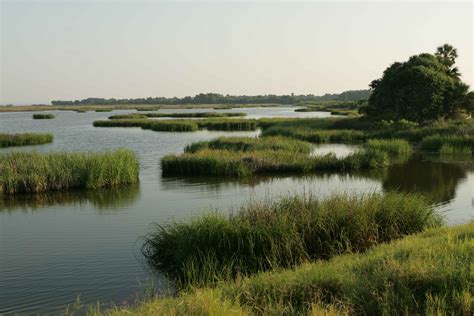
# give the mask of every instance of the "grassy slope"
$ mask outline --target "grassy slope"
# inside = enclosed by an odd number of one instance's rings
[[[240,315],[266,314],[287,315],[302,314],[325,315],[358,314],[378,315],[383,314],[403,314],[442,315],[446,314],[469,315],[474,314],[474,297],[472,291],[474,280],[474,222],[462,226],[434,229],[387,244],[375,247],[363,254],[351,254],[335,257],[331,260],[304,264],[294,269],[264,273],[230,283],[224,283],[213,289],[198,289],[181,293],[177,298],[155,299],[145,301],[136,308],[118,307],[104,311],[94,308],[88,310],[91,315]]]

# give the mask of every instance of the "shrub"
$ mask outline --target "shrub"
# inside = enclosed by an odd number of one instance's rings
[[[55,117],[55,115],[53,114],[33,114],[33,119],[54,119]]]

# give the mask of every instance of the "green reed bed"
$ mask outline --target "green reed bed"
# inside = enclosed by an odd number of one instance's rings
[[[136,155],[128,150],[122,149],[103,153],[70,153],[62,152],[56,153],[16,152],[0,155],[0,194],[33,193],[81,188],[86,188],[90,189],[135,183],[138,181],[139,165]]]
[[[95,112],[112,112],[112,109],[96,109]]]
[[[294,196],[284,198],[271,202],[254,203],[244,207],[238,212],[229,216],[213,213],[198,218],[189,223],[174,223],[170,225],[158,227],[157,231],[148,236],[143,251],[150,265],[176,280],[181,285],[204,285],[222,280],[226,280],[271,269],[291,267],[309,260],[327,259],[335,255],[348,252],[361,252],[377,244],[418,232],[428,227],[439,225],[440,221],[426,200],[420,196],[397,193],[360,195],[340,195],[321,200],[311,197]]]
[[[257,120],[249,119],[227,119],[224,118],[220,119],[204,119],[197,122],[200,128],[209,130],[226,131],[253,131],[257,130],[258,126]]]
[[[355,130],[310,130],[306,128],[290,127],[280,127],[276,126],[270,128],[263,131],[262,136],[281,136],[294,138],[299,139],[305,141],[316,143],[347,143],[360,142],[366,140],[367,137],[364,132]]]
[[[119,114],[113,115],[108,118],[110,120],[124,120],[128,119],[132,120],[141,119],[147,119],[147,115],[146,114],[136,113],[129,113],[127,114]]]
[[[474,152],[474,135],[441,135],[437,134],[423,138],[421,144],[422,149],[427,151],[443,153],[444,154],[452,154],[461,153],[465,154]]]
[[[142,129],[150,129],[154,131],[177,132],[190,132],[197,131],[199,128],[198,124],[193,120],[162,120],[156,121],[152,120],[148,120],[146,124],[142,125]]]
[[[219,113],[213,112],[193,112],[191,113],[149,113],[148,112],[147,117],[152,117],[150,118],[156,117],[185,118],[209,118],[218,117],[216,118],[225,117],[242,117],[247,115],[246,113],[240,112],[217,112]]]
[[[149,120],[145,119],[116,119],[112,120],[102,120],[94,121],[93,124],[94,127],[141,127],[145,125],[149,124]]]
[[[372,139],[367,141],[365,147],[371,150],[378,150],[386,152],[390,155],[395,156],[393,155],[409,154],[412,150],[412,148],[408,141],[401,139],[383,139],[385,140],[377,139]]]
[[[245,177],[253,174],[284,173],[307,173],[319,171],[342,171],[377,168],[383,168],[389,164],[389,160],[388,156],[385,152],[372,150],[362,151],[357,152],[343,158],[338,158],[333,154],[329,154],[322,156],[310,156],[304,153],[288,151],[289,150],[258,150],[245,152],[241,152],[228,150],[220,150],[205,149],[192,153],[186,153],[178,155],[168,155],[162,158],[161,163],[163,175],[209,176],[230,176]]]
[[[30,145],[34,145],[50,143],[53,141],[53,135],[44,133],[18,133],[16,134],[0,134],[0,148],[2,147],[25,146]]]
[[[280,137],[257,137],[253,138],[249,137],[221,137],[210,141],[205,141],[199,142],[186,146],[185,152],[190,153],[194,153],[206,149],[216,149],[236,151],[274,150],[283,150],[295,152],[305,153],[309,154],[311,150],[312,146],[310,143],[288,138]]]
[[[55,117],[55,115],[53,114],[33,114],[33,119],[54,119]]]

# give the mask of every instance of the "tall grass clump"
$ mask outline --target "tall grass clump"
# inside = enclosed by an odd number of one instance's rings
[[[111,120],[117,120],[134,119],[146,119],[147,117],[147,115],[146,114],[134,113],[131,113],[127,114],[119,114],[113,115],[108,118]]]
[[[240,117],[245,116],[248,114],[241,112],[191,112],[189,113],[146,113],[147,117],[159,117],[182,118],[212,118],[217,117],[215,118],[226,117]]]
[[[465,154],[474,152],[474,136],[468,135],[441,135],[437,134],[437,135],[428,136],[424,138],[421,143],[421,146],[423,150],[434,152],[439,152],[445,154],[451,154],[460,153]]]
[[[286,150],[274,150],[236,151],[220,149],[202,149],[193,153],[189,152],[178,155],[168,155],[162,158],[161,163],[163,175],[209,176],[230,176],[243,177],[255,174],[298,173],[306,173],[320,171],[342,171],[377,168],[383,168],[389,164],[389,160],[388,155],[384,152],[372,150],[362,151],[357,152],[342,158],[338,158],[333,154],[329,154],[322,156],[309,156],[308,154]]]
[[[157,121],[149,120],[144,124],[142,126],[143,129],[150,129],[154,131],[177,132],[191,132],[196,131],[199,129],[198,125],[195,121],[191,120],[161,120]]]
[[[394,155],[409,154],[412,150],[411,146],[408,141],[401,139],[387,139],[383,140],[379,139],[372,139],[367,141],[366,148],[373,150],[380,150],[386,152],[390,155]]]
[[[44,133],[19,133],[17,134],[0,134],[0,148],[2,147],[23,146],[50,143],[53,141],[53,135]]]
[[[112,120],[102,120],[94,121],[93,124],[94,127],[141,127],[149,123],[147,119],[114,119]]]
[[[53,114],[33,114],[33,119],[54,119],[55,117],[55,115]]]
[[[204,119],[197,122],[200,128],[204,128],[208,130],[229,131],[252,131],[257,130],[258,126],[256,120],[250,119]]]
[[[304,127],[282,126],[284,127],[275,126],[267,129],[262,132],[262,136],[281,136],[294,138],[315,143],[347,143],[360,142],[366,140],[367,137],[364,132],[356,130],[317,130],[319,129],[312,130]]]
[[[81,188],[86,188],[90,189],[135,183],[138,181],[139,165],[136,155],[129,150],[119,149],[119,150],[102,153],[56,153],[16,152],[0,155],[0,194],[33,193]]]
[[[190,153],[194,153],[206,149],[219,149],[235,151],[244,151],[267,150],[285,150],[294,152],[309,153],[311,151],[312,145],[309,143],[293,139],[281,137],[253,137],[221,137],[210,141],[205,141],[199,142],[186,146],[185,152]]]
[[[244,207],[238,212],[229,216],[213,213],[198,218],[189,223],[176,223],[158,227],[157,231],[148,236],[143,248],[143,252],[150,265],[176,280],[179,285],[203,285],[271,269],[291,267],[309,260],[327,259],[339,254],[349,252],[362,252],[377,244],[387,242],[440,224],[440,220],[435,214],[428,201],[420,196],[397,193],[389,193],[384,195],[374,194],[360,196],[350,195],[338,195],[322,200],[311,197],[293,196],[270,202],[254,203]]]

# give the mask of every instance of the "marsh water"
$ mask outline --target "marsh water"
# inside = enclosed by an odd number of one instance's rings
[[[285,175],[258,177],[242,180],[227,178],[162,178],[159,160],[165,154],[182,152],[187,144],[224,135],[240,135],[255,136],[259,132],[218,132],[202,131],[187,133],[154,132],[137,128],[94,128],[91,122],[118,113],[128,113],[133,111],[115,111],[111,113],[80,113],[64,111],[56,113],[56,120],[32,120],[32,113],[0,113],[0,132],[52,132],[55,138],[53,144],[4,149],[0,149],[0,153],[19,150],[52,151],[62,150],[99,151],[123,147],[134,150],[139,156],[141,167],[139,185],[118,188],[110,190],[78,191],[18,196],[0,199],[0,314],[58,314],[63,312],[79,298],[81,304],[95,304],[98,300],[105,305],[126,303],[133,304],[145,291],[165,291],[169,286],[164,278],[148,269],[140,251],[144,236],[153,230],[154,225],[189,220],[194,216],[214,210],[229,211],[238,210],[239,206],[253,200],[269,199],[293,193],[308,194],[321,197],[336,193],[349,193],[358,194],[391,190],[418,191],[428,195],[436,204],[436,210],[442,214],[449,225],[471,221],[474,217],[474,163],[472,159],[456,160],[438,157],[416,156],[401,161],[384,171],[364,173],[325,173],[303,176]],[[232,110],[246,112],[249,118],[294,116],[303,117],[327,117],[329,113],[319,112],[310,113],[294,112],[294,108],[276,107],[272,108],[251,108]],[[313,154],[335,153],[345,155],[355,150],[357,146],[335,145],[322,145],[315,148]]]

